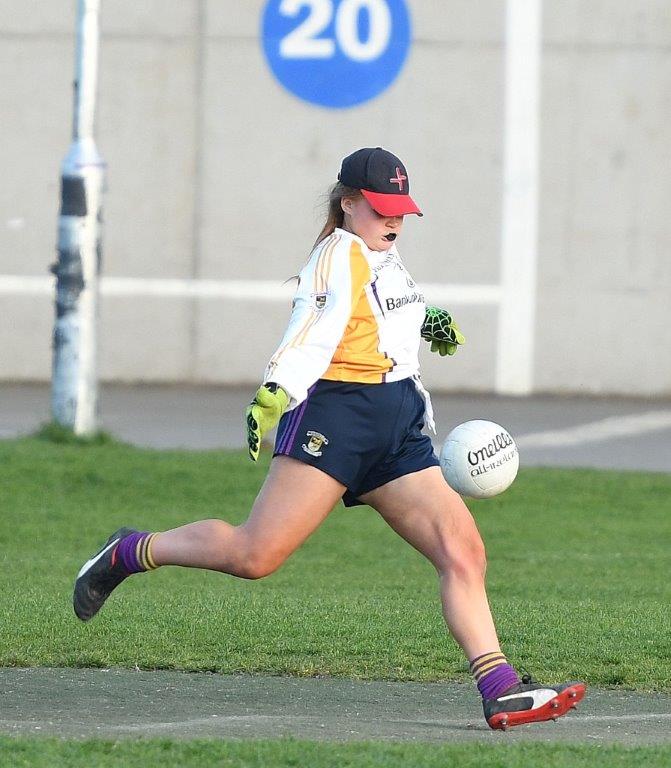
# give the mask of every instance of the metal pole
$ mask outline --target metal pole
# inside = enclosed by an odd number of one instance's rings
[[[91,434],[96,428],[97,382],[96,363],[96,335],[99,275],[101,266],[101,209],[105,175],[105,164],[97,150],[93,136],[98,60],[100,0],[78,0],[77,15],[76,74],[74,89],[73,139],[61,168],[61,203],[58,231],[58,262],[51,268],[57,278],[56,293],[56,316],[53,338],[52,410],[54,420],[81,435]]]

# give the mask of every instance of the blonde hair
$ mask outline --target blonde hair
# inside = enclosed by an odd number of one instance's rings
[[[341,200],[344,198],[354,198],[361,197],[360,190],[345,185],[338,181],[329,189],[327,196],[327,202],[328,204],[326,220],[321,230],[314,243],[313,248],[332,233],[337,228],[342,228],[344,221],[344,213],[341,206]]]

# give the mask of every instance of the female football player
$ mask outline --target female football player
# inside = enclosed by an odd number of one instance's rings
[[[485,589],[485,549],[473,519],[459,495],[445,482],[424,425],[433,428],[430,400],[419,379],[418,349],[422,337],[441,355],[452,354],[465,339],[446,311],[425,306],[423,295],[406,268],[396,247],[407,214],[423,215],[409,194],[408,172],[399,158],[380,147],[360,149],[344,159],[331,195],[327,220],[300,275],[289,325],[246,415],[250,458],[257,460],[263,436],[278,426],[270,471],[245,523],[236,527],[218,519],[202,520],[160,534],[120,528],[79,572],[75,585],[74,610],[84,622],[96,614],[113,589],[129,575],[168,564],[209,569],[255,580],[272,573],[317,529],[341,498],[345,505],[367,504],[374,508],[395,531],[430,560],[438,572],[444,619],[466,656],[483,700],[485,716],[491,728],[499,728],[561,716],[584,696],[585,686],[579,682],[546,687],[520,677],[501,652]]]

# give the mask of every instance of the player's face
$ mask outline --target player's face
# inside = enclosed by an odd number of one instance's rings
[[[400,216],[389,217],[378,214],[371,206],[365,198],[360,197],[354,198],[343,198],[341,204],[344,214],[344,228],[360,237],[372,251],[387,251],[399,235],[402,229],[404,217]]]

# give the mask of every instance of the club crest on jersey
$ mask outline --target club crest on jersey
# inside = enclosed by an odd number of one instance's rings
[[[302,447],[305,452],[314,457],[318,457],[322,455],[322,447],[328,445],[329,441],[325,436],[320,433],[313,431],[307,431],[306,435],[308,439],[307,443],[303,443]]]
[[[326,305],[327,299],[327,293],[321,293],[317,294],[313,294],[316,310],[323,310]]]

